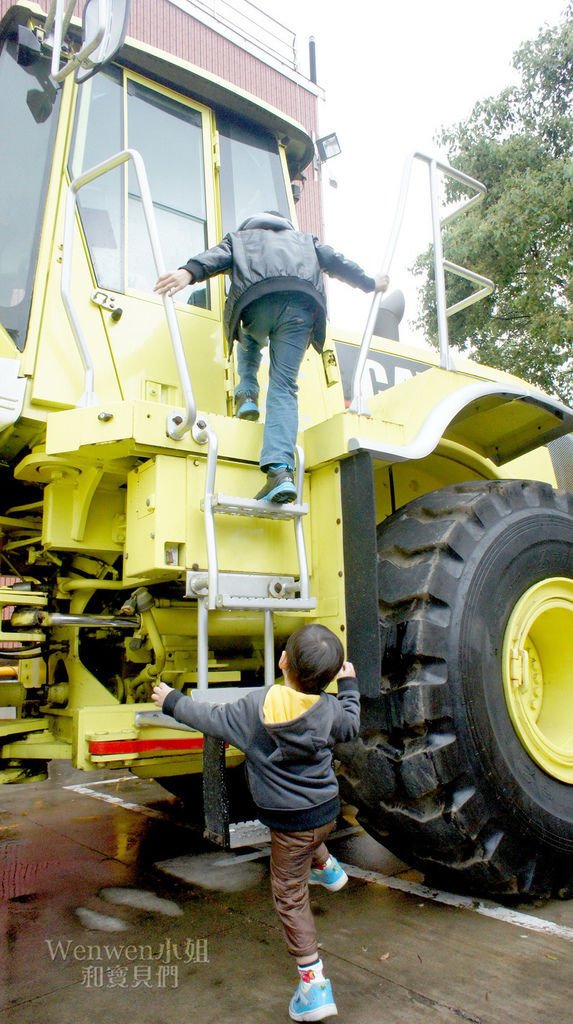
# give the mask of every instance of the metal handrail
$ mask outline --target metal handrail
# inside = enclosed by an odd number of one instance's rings
[[[65,0],[52,0],[50,7],[45,19],[44,30],[47,36],[49,35],[55,23],[60,22],[62,35],[65,35],[71,20],[75,6],[76,0],[67,0],[67,5],[64,11]]]
[[[84,186],[130,160],[133,162],[142,201],[145,220],[157,276],[165,274],[165,268],[144,161],[137,150],[127,149],[85,171],[71,182],[67,197],[64,222],[63,255],[61,282],[61,294],[84,369],[84,391],[77,405],[89,406],[96,404],[94,385],[94,364],[72,300],[71,289],[72,259],[77,195]],[[185,415],[173,411],[167,418],[167,433],[172,439],[179,440],[194,426],[196,418],[196,405],[180,333],[173,298],[164,294],[163,302],[184,401]]]
[[[429,173],[437,310],[440,357],[440,366],[445,369],[451,369],[447,318],[494,291],[494,284],[490,279],[444,259],[441,231],[443,225],[471,207],[482,201],[486,192],[485,186],[476,179],[432,157],[417,151],[408,157],[405,163],[397,208],[381,270],[381,274],[389,274],[403,220],[414,160],[419,160],[427,164]],[[368,414],[367,404],[361,393],[361,384],[376,319],[383,293],[376,293],[373,299],[362,339],[352,384],[352,396],[349,411],[362,414]],[[443,174],[474,190],[475,194],[442,218],[440,216],[438,172]],[[446,270],[483,287],[449,308],[446,304],[445,275]]]
[[[301,517],[296,517],[295,522],[295,539],[299,568],[299,578],[300,596],[302,600],[308,600],[310,596],[310,586],[309,573],[304,536],[304,529]],[[298,504],[302,506],[305,469],[305,458],[303,446],[296,445],[295,450],[297,493],[296,500]]]
[[[215,609],[219,586],[218,552],[213,507],[213,503],[215,492],[215,481],[218,462],[218,436],[207,424],[197,437],[198,443],[208,443],[208,448],[204,495],[204,513],[208,574],[208,608]]]

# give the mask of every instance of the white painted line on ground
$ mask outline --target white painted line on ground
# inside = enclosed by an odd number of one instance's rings
[[[467,910],[511,924],[523,929],[561,938],[573,942],[573,929],[541,918],[515,911],[492,902],[447,892],[428,887],[422,884],[364,869],[344,863],[341,865],[348,875],[408,893],[421,898],[430,900],[461,909]]]
[[[63,787],[64,789],[108,803],[116,805],[128,810],[139,813],[145,816],[152,818],[170,821],[170,817],[165,813],[143,805],[126,801],[120,797],[112,796],[108,794],[94,791],[91,787],[100,783],[94,783],[89,785],[75,785]]]
[[[134,776],[123,776],[117,778],[98,780],[85,784],[90,787],[109,785],[127,782],[133,784],[134,780]],[[73,786],[63,787],[69,789],[75,788]]]
[[[230,866],[239,863],[253,860],[263,859],[270,856],[270,847],[263,847],[258,850],[245,854],[235,854],[230,851],[222,854],[220,858],[213,862],[214,865],[223,867]]]

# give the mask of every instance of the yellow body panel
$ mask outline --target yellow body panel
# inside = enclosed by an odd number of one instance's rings
[[[133,470],[127,478],[127,512],[125,556],[128,560],[126,575],[135,577],[180,572],[186,568],[207,569],[207,558],[202,503],[206,465],[205,459],[183,459],[166,456],[158,456]],[[220,571],[265,573],[291,575],[297,571],[292,524],[228,516],[217,522],[217,541]],[[219,461],[217,479],[221,492],[230,495],[251,496],[261,484],[258,467]]]

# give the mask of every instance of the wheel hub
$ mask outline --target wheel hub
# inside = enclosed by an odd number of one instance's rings
[[[566,578],[552,578],[538,583],[526,591],[517,603],[507,625],[503,647],[503,681],[505,697],[513,726],[522,745],[532,759],[551,777],[567,783],[573,782],[573,580]]]

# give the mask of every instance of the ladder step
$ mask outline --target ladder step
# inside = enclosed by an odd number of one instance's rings
[[[310,610],[316,606],[316,600],[312,598],[303,598],[294,596],[299,586],[293,576],[273,576],[266,574],[220,572],[217,577],[218,589],[214,603],[217,608],[261,610]],[[186,596],[190,598],[204,596],[208,587],[208,573],[188,570],[186,574]]]
[[[255,690],[260,690],[260,686],[241,686],[227,687],[210,684],[208,688],[204,689],[200,689],[194,688],[190,693],[195,702],[202,702],[220,704],[233,702],[245,696],[249,693]]]
[[[149,727],[158,727],[170,729],[189,731],[196,732],[192,727],[177,721],[172,716],[164,714],[158,710],[152,711],[142,711],[136,712],[134,718],[135,726],[139,729]]]
[[[247,847],[270,844],[271,839],[270,830],[257,819],[249,821],[231,822],[229,828],[230,849],[232,850],[243,847]]]
[[[267,501],[220,494],[213,494],[211,501],[211,508],[214,513],[275,520],[292,520],[308,514],[308,503],[299,504],[295,503],[279,504]],[[204,510],[205,505],[203,500],[200,507]]]
[[[260,611],[268,610],[277,611],[299,610],[303,611],[315,609],[317,603],[315,598],[302,599],[298,598],[248,598],[239,596],[233,597],[226,595],[218,595],[216,602],[217,609],[230,609]]]

